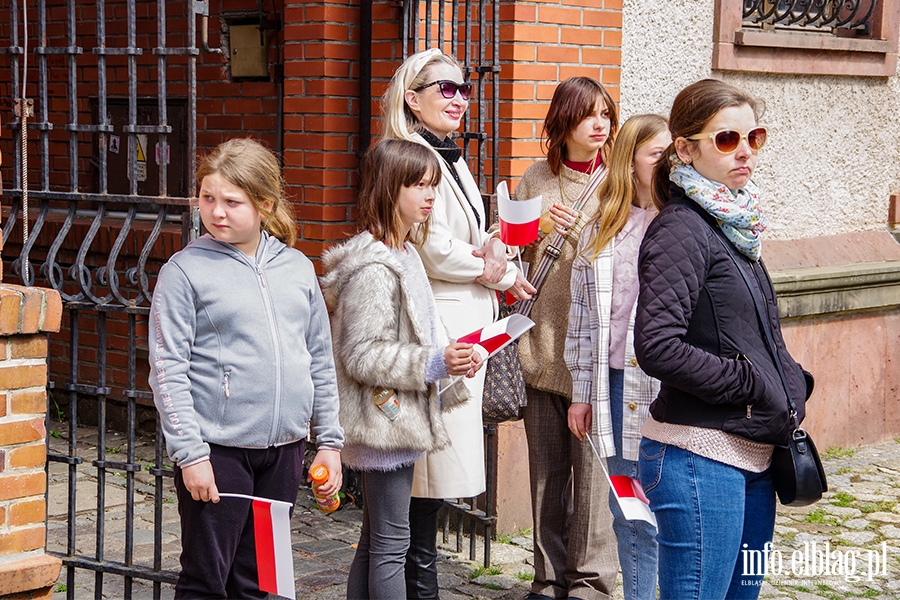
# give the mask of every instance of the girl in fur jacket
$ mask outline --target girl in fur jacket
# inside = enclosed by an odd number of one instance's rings
[[[414,236],[427,236],[427,223],[441,176],[440,164],[432,152],[419,144],[401,140],[383,140],[368,152],[359,199],[359,235],[326,253],[323,261],[328,272],[323,284],[327,304],[334,309],[332,331],[340,401],[340,419],[345,429],[344,464],[362,472],[363,496],[363,524],[357,551],[351,566],[347,592],[348,599],[406,599],[404,568],[409,539],[409,506],[415,461],[424,453],[441,450],[451,444],[440,414],[466,400],[465,385],[440,380],[465,375],[471,378],[482,365],[471,344],[450,343],[437,312],[424,267],[410,240]],[[439,397],[438,389],[450,385]]]

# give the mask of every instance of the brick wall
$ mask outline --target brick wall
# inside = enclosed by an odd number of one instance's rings
[[[328,2],[305,2],[288,0],[285,4],[284,53],[285,66],[284,107],[285,176],[288,195],[292,199],[299,222],[297,247],[312,258],[319,257],[327,246],[355,232],[354,228],[358,157],[359,95],[359,5],[351,0],[335,0]]]
[[[62,308],[59,294],[52,290],[5,285],[0,285],[0,597],[33,598],[49,597],[59,572],[61,560],[44,555],[46,474],[45,427],[47,371],[47,332],[59,331]]]
[[[601,82],[615,101],[619,100],[619,78],[621,63],[622,0],[558,0],[547,2],[504,2],[501,8],[501,40],[500,55],[503,66],[501,73],[500,142],[499,148],[501,176],[517,180],[533,161],[544,156],[541,144],[543,121],[552,95],[558,83],[573,76],[591,77]]]

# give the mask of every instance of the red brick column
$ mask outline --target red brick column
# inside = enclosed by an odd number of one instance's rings
[[[0,284],[0,598],[11,599],[50,598],[61,567],[60,559],[44,554],[45,536],[46,479],[44,467],[46,461],[45,430],[47,372],[47,332],[59,331],[62,312],[61,300],[57,291]]]
[[[286,0],[284,12],[284,171],[288,197],[292,200],[299,224],[297,248],[312,258],[320,257],[324,249],[354,233],[358,157],[356,143],[359,126],[359,41],[359,4],[349,0],[333,0],[326,2]]]
[[[501,178],[517,179],[534,160],[544,157],[541,142],[543,122],[552,94],[559,82],[574,76],[589,76],[601,82],[618,103],[621,59],[622,0],[553,0],[505,2],[501,4],[500,55],[502,64],[501,79],[499,164]]]

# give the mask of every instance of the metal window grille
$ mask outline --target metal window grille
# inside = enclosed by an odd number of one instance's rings
[[[859,35],[866,35],[870,33],[872,17],[881,0],[743,0],[743,21],[745,25],[770,29],[795,29],[809,32],[834,33],[840,30],[852,31]]]

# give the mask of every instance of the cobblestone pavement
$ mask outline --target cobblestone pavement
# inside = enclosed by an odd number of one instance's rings
[[[833,448],[822,454],[831,487],[824,500],[810,507],[794,509],[779,506],[775,536],[768,560],[769,574],[761,588],[761,599],[815,600],[858,597],[889,599],[900,596],[900,441],[892,441],[851,449]],[[359,534],[361,510],[349,505],[328,516],[317,510],[309,488],[300,489],[291,526],[298,599],[333,600],[345,598],[347,573]],[[463,553],[456,553],[456,534],[440,544],[439,577],[442,600],[483,599],[520,600],[527,594],[533,571],[531,538],[528,531],[499,539],[491,543],[491,569],[482,567],[482,540],[477,540],[475,561],[469,560],[469,538],[462,539]],[[79,428],[78,440],[86,462],[77,467],[76,542],[79,555],[95,557],[97,521],[97,470],[89,464],[96,456],[96,432],[88,428]],[[126,491],[123,476],[108,474],[105,486],[104,555],[107,560],[124,561]],[[137,474],[134,501],[134,564],[152,566],[153,540],[153,478],[145,471]],[[67,466],[59,462],[50,464],[48,537],[50,550],[66,552]],[[165,489],[162,522],[162,569],[177,570],[180,546],[178,518],[173,489]],[[77,568],[74,580],[74,598],[94,597],[97,581],[93,572]],[[124,578],[109,574],[102,577],[102,597],[124,598]],[[108,460],[122,460],[123,437],[107,434]],[[134,579],[133,598],[152,598],[152,585]],[[53,599],[66,598],[67,578],[63,568]],[[139,460],[154,456],[151,443],[139,442],[136,449]],[[65,439],[53,437],[52,451],[65,453]],[[172,586],[162,585],[162,598],[172,598]],[[622,598],[620,580],[614,598]]]

